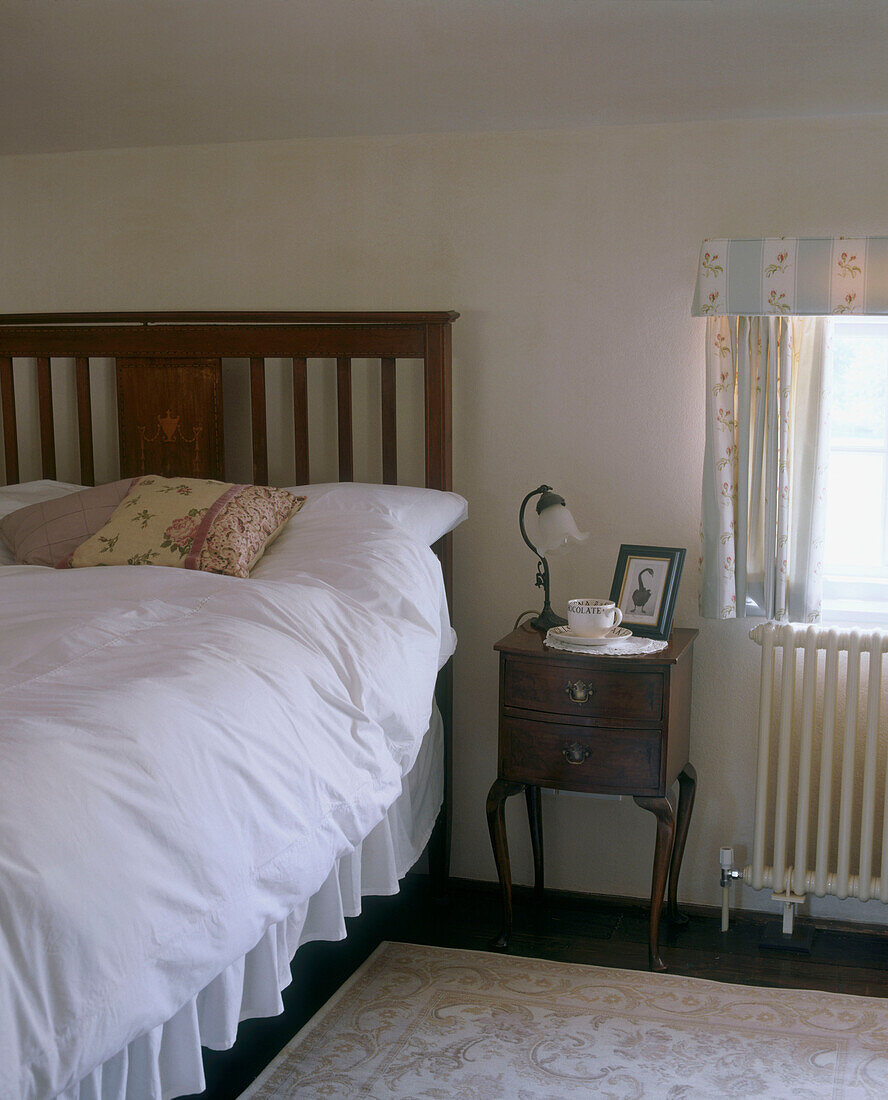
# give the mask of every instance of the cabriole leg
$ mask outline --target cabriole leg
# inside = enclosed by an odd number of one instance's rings
[[[520,792],[524,785],[507,781],[502,779],[496,779],[491,787],[487,799],[487,813],[488,825],[501,891],[503,907],[503,928],[499,936],[492,946],[506,948],[511,935],[513,919],[511,873],[505,824],[505,803],[507,798]]]
[[[697,775],[693,765],[688,763],[678,777],[679,789],[679,796],[676,820],[675,836],[670,866],[668,892],[668,916],[672,922],[682,924],[687,923],[687,916],[678,912],[677,903],[677,889],[686,841],[694,805]]]
[[[657,820],[657,834],[653,866],[649,934],[649,968],[654,971],[664,971],[666,967],[659,955],[659,926],[675,833],[675,814],[668,798],[635,796],[635,801],[639,806],[654,814]]]
[[[544,888],[544,858],[541,801],[541,790],[538,786],[526,785],[525,790],[533,858],[535,899],[538,903],[542,900]]]

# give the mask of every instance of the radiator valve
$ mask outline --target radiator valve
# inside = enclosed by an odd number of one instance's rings
[[[734,857],[733,848],[729,847],[721,847],[719,856],[721,871],[720,881],[722,887],[726,887],[732,880],[742,878],[742,872],[733,867],[733,859]]]
[[[722,899],[721,932],[727,932],[729,925],[729,890],[731,881],[742,878],[742,872],[733,867],[734,852],[732,847],[721,847],[719,858],[721,871],[720,876],[720,882],[722,889]]]

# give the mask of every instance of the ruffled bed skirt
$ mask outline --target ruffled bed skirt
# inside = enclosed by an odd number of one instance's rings
[[[233,1046],[240,1020],[277,1015],[283,1011],[281,992],[291,982],[290,963],[300,944],[320,939],[333,941],[346,938],[345,918],[360,914],[362,895],[396,895],[400,881],[427,845],[441,804],[443,784],[442,722],[436,708],[431,726],[412,771],[405,777],[402,792],[385,817],[358,847],[338,860],[322,888],[284,920],[270,926],[254,948],[223,971],[165,1023],[138,1037],[72,1088],[60,1093],[60,1100],[164,1100],[202,1091],[206,1088],[200,1047],[222,1050]]]

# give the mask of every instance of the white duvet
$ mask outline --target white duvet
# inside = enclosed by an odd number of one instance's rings
[[[319,889],[337,858],[363,839],[397,797],[429,723],[436,672],[453,650],[439,566],[431,551],[381,515],[297,515],[248,581],[174,569],[128,567],[59,571],[17,566],[0,567],[0,1098],[11,1100],[51,1097],[73,1085],[143,1032],[170,1018],[227,966],[250,950],[268,929]]]

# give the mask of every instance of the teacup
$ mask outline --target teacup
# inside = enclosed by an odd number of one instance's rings
[[[592,598],[578,598],[568,600],[568,621],[570,630],[576,635],[591,638],[602,637],[610,630],[622,622],[622,613],[612,600]]]

